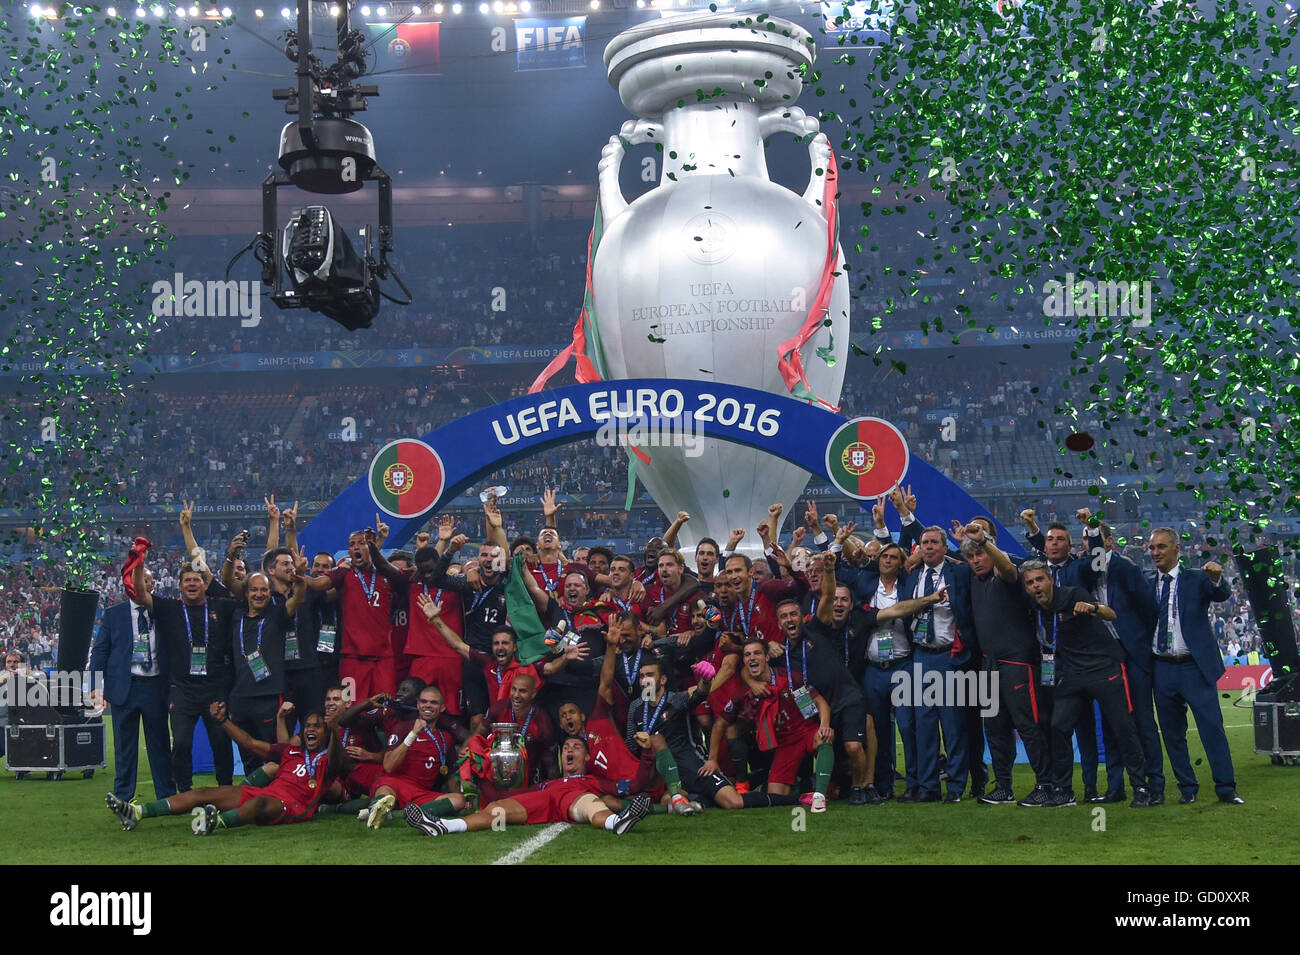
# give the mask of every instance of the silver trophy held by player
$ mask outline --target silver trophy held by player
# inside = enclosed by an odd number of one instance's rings
[[[505,791],[513,789],[522,784],[525,764],[524,755],[525,742],[520,732],[519,723],[493,723],[492,728],[492,743],[489,755],[492,770],[493,784],[498,790]]]
[[[839,404],[849,337],[849,290],[834,218],[826,213],[834,195],[834,158],[817,121],[793,105],[801,91],[801,70],[816,57],[811,34],[788,20],[704,12],[646,22],[617,35],[603,53],[608,75],[625,106],[640,118],[626,123],[604,149],[599,166],[601,221],[592,262],[593,311],[602,354],[592,356],[606,379],[681,378],[740,385],[790,397],[792,379],[777,366],[780,346],[802,334],[809,336],[798,350],[805,375],[795,397],[813,396],[827,407]],[[722,539],[734,527],[750,532],[741,549],[757,549],[753,530],[777,501],[789,512],[810,474],[769,454],[711,437],[708,419],[686,422],[703,433],[688,446],[643,446],[650,463],[638,462],[638,476],[665,514],[687,511],[694,517],[680,535],[685,550],[706,534]],[[806,138],[812,170],[802,196],[768,179],[763,140],[781,132]],[[659,185],[629,204],[619,187],[619,171],[628,145],[661,143]],[[826,309],[809,318],[815,302]]]

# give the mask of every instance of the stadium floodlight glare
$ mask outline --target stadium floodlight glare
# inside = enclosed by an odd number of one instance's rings
[[[186,11],[183,7],[178,7],[175,12],[178,18],[183,19],[187,16]]]
[[[191,5],[189,9],[189,15],[197,17],[201,11],[197,5]]]
[[[159,5],[155,4],[151,9],[151,11],[156,18],[161,18],[164,14],[164,9]]]
[[[442,3],[435,3],[433,9],[434,13],[437,15],[441,15],[444,11],[444,7]]]
[[[369,16],[371,12],[371,8],[367,5],[363,5],[360,9],[363,16]]]
[[[264,17],[264,11],[260,8],[255,8],[254,13],[255,17],[260,19],[260,18]]]
[[[115,7],[110,6],[106,10],[106,15],[110,18],[114,18],[118,15]]]
[[[521,11],[527,13],[531,11],[531,3],[527,0],[522,0],[520,7]]]
[[[376,14],[381,17],[386,16],[388,11],[386,7],[382,6],[376,7]]]
[[[135,13],[137,18],[142,18],[146,16],[146,10],[142,7],[136,7]]]
[[[486,14],[490,12],[490,8],[489,4],[485,2],[481,2],[479,5],[479,12],[482,14]]]
[[[493,7],[493,11],[498,14],[502,13],[504,9],[504,5],[503,0],[494,0]]]
[[[40,17],[44,13],[39,3],[32,3],[29,9],[30,12],[33,17]]]
[[[421,15],[422,11],[421,7],[418,5],[413,5],[410,10],[411,14],[417,16]]]
[[[222,7],[221,10],[221,16],[224,18],[230,18],[232,15],[232,11],[230,7]]]
[[[461,3],[458,2],[453,4],[451,8],[452,13],[458,15],[462,13],[463,7]]]
[[[591,0],[589,5],[592,10],[596,10],[600,9],[600,0]]]

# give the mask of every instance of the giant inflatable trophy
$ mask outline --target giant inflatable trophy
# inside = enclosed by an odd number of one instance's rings
[[[625,106],[638,116],[609,141],[599,166],[600,213],[593,239],[590,317],[598,337],[594,364],[604,378],[683,378],[725,382],[835,405],[840,398],[849,332],[849,293],[834,211],[836,177],[830,147],[817,122],[795,106],[803,71],[816,56],[811,35],[788,20],[702,12],[643,23],[616,36],[603,53],[608,75]],[[745,528],[751,550],[770,503],[781,502],[788,513],[810,474],[764,452],[711,438],[703,422],[703,456],[687,457],[683,447],[645,447],[638,475],[666,515],[685,509],[693,516],[680,537],[685,549],[706,533],[723,540],[732,528]],[[763,142],[776,133],[790,133],[807,140],[812,174],[802,197],[768,179]],[[662,143],[660,184],[629,204],[619,189],[618,172],[628,144]]]

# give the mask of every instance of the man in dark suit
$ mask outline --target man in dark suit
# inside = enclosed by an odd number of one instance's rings
[[[1188,752],[1186,712],[1190,705],[1211,769],[1219,801],[1237,805],[1245,802],[1236,792],[1234,773],[1218,700],[1217,681],[1226,668],[1208,622],[1209,603],[1229,600],[1230,591],[1218,563],[1207,562],[1200,571],[1180,565],[1180,544],[1175,530],[1162,526],[1152,532],[1147,546],[1158,574],[1149,583],[1157,603],[1153,666],[1155,706],[1166,748],[1181,793],[1180,804],[1195,803],[1198,785]]]
[[[168,664],[165,641],[158,639],[153,620],[144,607],[128,600],[106,609],[93,645],[90,670],[104,674],[104,695],[111,708],[115,756],[115,777],[113,794],[125,803],[135,796],[138,763],[139,727],[143,720],[146,746],[156,799],[165,799],[175,794],[168,723]],[[135,575],[137,589],[152,593],[153,577],[146,569]]]
[[[1038,527],[1033,509],[1023,510],[1020,516],[1026,527],[1026,542],[1047,562],[1054,587],[1078,586],[1095,595],[1099,574],[1099,563],[1093,555],[1103,547],[1097,526],[1088,524],[1091,517],[1089,509],[1081,507],[1074,516],[1084,524],[1084,556],[1075,554],[1069,529],[1063,523],[1052,522],[1045,535]],[[1096,707],[1083,707],[1075,736],[1078,743],[1080,765],[1085,787],[1085,802],[1116,802],[1124,799],[1123,774],[1117,752],[1107,751],[1107,795],[1098,795],[1098,775],[1099,755],[1097,722],[1098,712]]]
[[[899,539],[910,542],[919,531],[920,563],[906,575],[899,587],[899,600],[919,599],[946,587],[949,600],[912,619],[912,642],[922,675],[935,670],[945,682],[948,671],[965,670],[977,652],[971,594],[971,571],[965,563],[949,560],[947,532],[935,525],[921,529],[919,520],[905,525]],[[916,715],[916,743],[923,790],[931,776],[937,786],[938,779],[940,728],[946,757],[946,802],[959,802],[964,793],[971,765],[977,763],[984,778],[976,781],[976,798],[982,794],[988,778],[983,766],[983,732],[979,732],[979,753],[968,753],[967,712],[953,700],[945,700],[943,706],[918,708]]]
[[[1152,805],[1161,805],[1164,800],[1163,756],[1155,717],[1152,677],[1153,667],[1151,636],[1158,624],[1158,612],[1154,590],[1136,564],[1115,551],[1113,531],[1107,523],[1100,523],[1102,552],[1096,555],[1098,578],[1093,593],[1098,602],[1116,611],[1117,619],[1109,625],[1123,648],[1125,669],[1131,695],[1131,704],[1146,762],[1145,779]],[[1112,762],[1119,754],[1118,740],[1108,722],[1102,719],[1109,777]],[[1102,801],[1117,802],[1123,799],[1122,786],[1118,790],[1112,786]]]

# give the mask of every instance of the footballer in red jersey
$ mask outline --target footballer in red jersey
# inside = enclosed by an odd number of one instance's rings
[[[386,535],[387,526],[377,520],[378,538],[374,529],[354,532],[347,541],[352,566],[328,571],[320,576],[308,578],[308,587],[322,591],[333,588],[339,593],[343,627],[339,672],[342,683],[352,681],[355,698],[362,699],[377,693],[393,693],[397,683],[392,643],[392,610],[395,587],[400,590],[399,603],[406,601],[404,577],[396,584],[380,572],[373,559],[378,553],[377,540]]]
[[[422,609],[425,600],[438,608],[443,623],[459,637],[464,638],[464,623],[460,595],[456,591],[430,585],[429,580],[439,559],[434,548],[425,547],[416,553],[416,565],[420,581],[413,583],[410,592],[410,621],[406,652],[410,659],[410,674],[424,680],[426,684],[438,686],[443,692],[447,713],[458,717],[462,712],[460,700],[463,680],[463,661],[460,653],[444,639],[438,628]]]
[[[328,795],[327,800],[369,796],[375,780],[381,772],[384,747],[376,729],[371,726],[341,726],[338,719],[348,710],[345,696],[346,690],[340,683],[326,689],[324,704],[324,716],[327,725],[338,738],[342,759],[334,793]]]
[[[692,602],[689,598],[700,589],[695,578],[687,577],[684,556],[677,550],[665,549],[660,552],[657,565],[657,579],[647,585],[647,607],[644,619],[651,624],[665,623],[667,635],[672,636],[692,632],[691,620]]]
[[[619,611],[629,611],[644,620],[645,606],[645,587],[634,576],[634,564],[632,558],[626,555],[619,555],[611,559],[608,576],[611,586],[601,594],[600,601],[612,605]]]
[[[463,818],[431,818],[421,806],[410,804],[404,812],[407,823],[429,836],[489,830],[500,821],[507,825],[530,825],[562,822],[584,823],[622,835],[629,831],[651,811],[651,801],[645,794],[637,794],[619,811],[622,795],[632,792],[630,780],[616,782],[587,773],[588,763],[587,742],[579,736],[565,740],[561,753],[563,776],[491,803],[479,811]]]
[[[219,828],[233,828],[247,824],[272,825],[304,821],[313,817],[342,759],[337,738],[330,730],[321,712],[313,712],[304,719],[301,744],[269,743],[253,738],[229,719],[225,702],[215,702],[210,705],[211,716],[220,723],[234,742],[265,760],[278,763],[279,769],[274,780],[265,787],[247,785],[198,788],[141,806],[126,802],[109,793],[105,801],[127,830],[134,829],[142,818],[190,813],[194,816],[191,827],[195,834],[207,835]]]
[[[411,804],[437,803],[436,815],[450,815],[463,809],[466,803],[460,792],[445,794],[436,789],[444,783],[456,754],[455,742],[449,734],[436,728],[444,707],[442,692],[437,686],[428,686],[421,690],[417,702],[417,714],[415,720],[399,724],[397,728],[402,738],[392,742],[384,756],[383,772],[376,781],[372,801],[365,816],[368,828],[379,828],[392,810]]]
[[[798,769],[806,755],[813,754],[815,787],[811,802],[812,812],[825,812],[826,795],[834,760],[832,743],[834,738],[829,704],[811,686],[804,684],[793,690],[787,674],[781,673],[770,664],[767,645],[760,638],[752,637],[743,645],[742,664],[751,679],[771,689],[769,695],[761,698],[748,691],[739,704],[724,711],[714,729],[711,750],[715,750],[722,737],[722,723],[741,721],[753,725],[760,751],[774,751],[766,791],[777,795],[789,793],[797,778]]]
[[[800,601],[809,588],[806,576],[802,573],[793,573],[792,580],[769,580],[759,583],[752,578],[753,562],[744,554],[732,554],[726,561],[725,574],[729,577],[736,596],[736,608],[727,615],[726,629],[750,637],[762,635],[775,657],[784,642],[784,636],[776,617],[776,606],[785,599]],[[788,559],[780,548],[773,544],[775,558],[785,567],[790,568]]]

